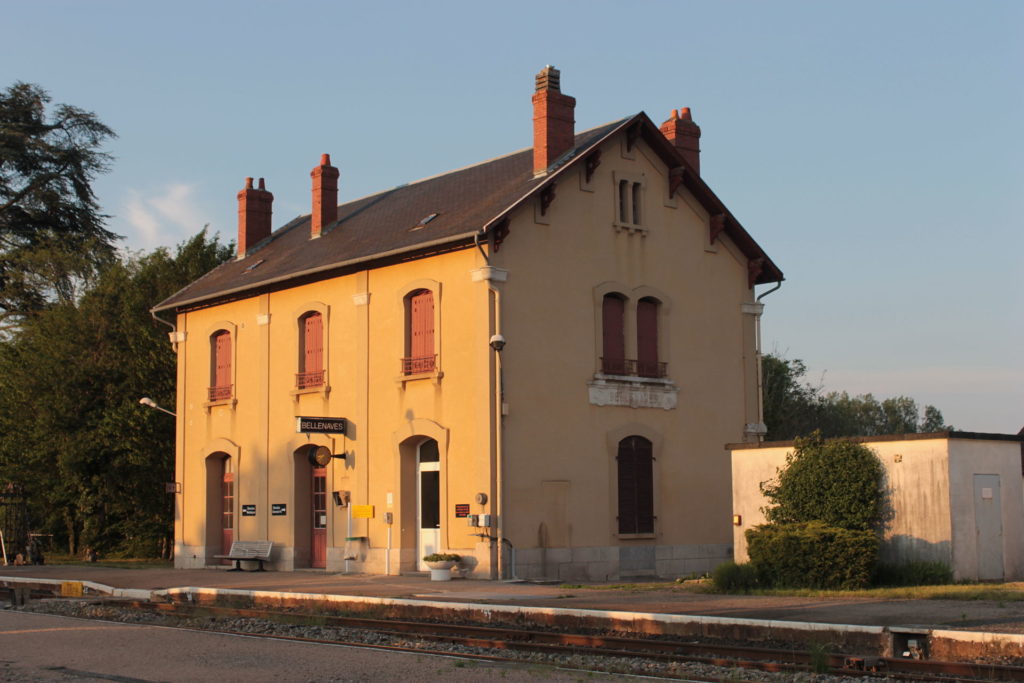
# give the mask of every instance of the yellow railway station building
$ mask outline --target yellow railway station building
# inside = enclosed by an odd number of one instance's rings
[[[260,178],[239,191],[237,256],[153,308],[154,314],[175,325],[171,337],[178,359],[175,549],[176,567],[214,566],[235,540],[271,540],[274,569],[395,574],[424,570],[423,557],[434,552],[458,553],[467,577],[596,580],[701,573],[732,557],[730,458],[725,443],[758,442],[763,432],[758,375],[759,285],[781,283],[784,275],[700,177],[700,131],[687,109],[677,110],[659,127],[643,112],[588,130],[575,132],[575,99],[561,92],[559,72],[548,66],[535,77],[532,148],[338,205],[339,172],[326,153],[312,171],[312,212],[273,229],[271,193]]]

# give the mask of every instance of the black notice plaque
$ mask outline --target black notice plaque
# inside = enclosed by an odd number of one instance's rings
[[[347,420],[344,418],[314,417],[302,416],[296,417],[296,432],[301,433],[346,434]]]
[[[271,509],[272,516],[286,516],[287,512],[287,505],[282,503],[283,504],[272,504]]]
[[[256,504],[243,504],[241,507],[243,517],[251,517],[256,516]]]
[[[465,518],[469,516],[470,512],[470,504],[455,504],[455,518]]]

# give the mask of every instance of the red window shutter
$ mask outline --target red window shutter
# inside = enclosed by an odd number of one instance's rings
[[[658,303],[655,299],[645,298],[639,301],[637,307],[637,347],[638,375],[654,377],[659,376],[658,367]]]
[[[603,341],[603,361],[604,371],[613,374],[624,374],[625,349],[624,344],[624,300],[616,295],[610,294],[604,296],[602,311]]]
[[[434,356],[434,314],[433,293],[428,290],[421,290],[411,296],[410,335],[410,358],[425,358]]]
[[[652,443],[646,439],[638,436],[632,436],[620,441],[618,449],[618,521],[619,533],[654,533],[653,499],[653,468]]]
[[[232,385],[231,358],[232,354],[230,333],[226,331],[221,331],[215,334],[214,353],[214,386],[219,387],[226,387]]]
[[[323,371],[323,332],[322,317],[320,313],[313,313],[305,316],[304,333],[304,341],[303,366],[302,371],[306,373]]]

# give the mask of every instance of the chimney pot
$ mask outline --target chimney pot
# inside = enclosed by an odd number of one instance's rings
[[[257,243],[270,236],[272,229],[272,206],[273,196],[265,187],[264,179],[260,178],[258,182],[258,189],[253,189],[253,178],[247,176],[244,188],[237,194],[238,204],[238,226],[237,255],[239,259],[244,258],[247,252]]]
[[[693,121],[690,107],[683,107],[678,110],[673,110],[671,117],[660,126],[661,131],[668,141],[672,143],[683,157],[689,167],[699,175],[700,171],[700,155],[699,142],[701,134],[699,126]]]
[[[338,169],[330,165],[330,155],[325,153],[321,155],[320,164],[311,171],[312,191],[311,239],[320,237],[324,228],[337,221],[337,209],[338,181],[340,174]]]
[[[535,76],[535,93],[532,99],[534,111],[533,121],[534,125],[533,168],[535,175],[545,173],[554,161],[574,147],[574,110],[576,102],[575,98],[563,94],[560,89],[560,71],[549,64]]]

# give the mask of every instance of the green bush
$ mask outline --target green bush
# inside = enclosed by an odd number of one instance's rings
[[[901,564],[892,564],[882,563],[878,565],[873,581],[874,586],[904,586],[945,585],[953,583],[953,573],[949,566],[942,562],[930,561],[913,561]]]
[[[741,592],[748,593],[759,585],[757,568],[750,563],[738,564],[732,561],[727,561],[717,566],[712,573],[712,579],[717,590],[729,593]]]
[[[752,564],[757,566],[762,581],[774,587],[838,589],[859,589],[869,586],[877,560],[879,541],[873,532],[847,529],[831,526],[819,521],[800,523],[761,525],[747,531],[748,553]]]
[[[793,452],[787,454],[785,468],[780,471],[776,480],[761,483],[761,491],[772,505],[764,510],[768,522],[780,524],[820,521],[835,527],[864,530],[877,529],[882,521],[885,501],[882,484],[884,472],[882,465],[875,453],[862,444],[849,441],[825,441],[818,431],[808,437],[796,439]]]

